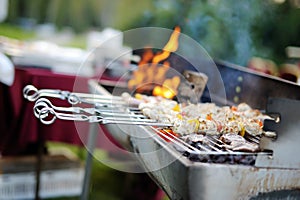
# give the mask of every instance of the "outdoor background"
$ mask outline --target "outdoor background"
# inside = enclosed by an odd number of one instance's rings
[[[46,34],[47,39],[52,39],[60,44],[75,47],[86,48],[86,34],[90,31],[95,30],[100,31],[108,27],[124,31],[135,28],[153,26],[173,29],[178,24],[181,28],[182,32],[199,42],[213,58],[225,60],[245,67],[249,59],[254,56],[270,59],[279,64],[287,60],[285,49],[288,46],[300,46],[300,0],[294,0],[205,0],[87,0],[9,0],[9,11],[6,20],[0,24],[0,35],[23,40],[31,40],[44,38],[40,34]],[[100,163],[95,161],[93,167],[90,189],[90,199],[124,199],[124,196],[133,194],[125,194],[137,188],[137,192],[141,192],[140,179],[131,174],[116,171]],[[84,162],[85,156],[85,149],[64,144],[48,143],[48,148],[65,148],[72,151]],[[109,156],[99,148],[95,153],[96,156],[104,157]],[[146,192],[151,193],[153,188],[144,186]],[[55,33],[54,38],[48,37],[49,33]],[[66,199],[79,199],[77,198],[62,198]]]
[[[240,1],[232,0],[223,1],[219,0],[144,0],[142,1],[130,0],[27,0],[9,0],[9,13],[6,23],[17,25],[21,25],[24,29],[34,29],[35,25],[48,23],[53,24],[59,29],[68,27],[77,34],[85,32],[89,30],[100,30],[106,27],[110,27],[124,31],[135,27],[154,26],[173,29],[177,24],[182,28],[182,32],[199,42],[208,52],[212,57],[229,61],[245,66],[250,57],[257,56],[267,58],[278,62],[282,62],[286,60],[285,47],[291,45],[300,46],[300,0],[244,0]]]

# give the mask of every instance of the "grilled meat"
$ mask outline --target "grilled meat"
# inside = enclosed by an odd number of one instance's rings
[[[263,120],[268,118],[259,111],[251,108],[250,106],[245,103],[241,103],[236,107],[223,106],[223,107],[218,106],[213,103],[202,103],[185,105],[179,104],[176,101],[158,98],[149,97],[142,95],[143,102],[139,103],[139,107],[145,116],[160,122],[167,122],[173,124],[173,131],[183,136],[194,133],[199,134],[217,135],[228,134],[238,134],[242,136],[247,132],[249,134],[254,136],[263,134]]]
[[[239,135],[233,134],[225,134],[221,136],[220,139],[222,141],[225,143],[223,146],[225,149],[229,149],[235,151],[242,151],[253,152],[257,152],[259,149],[259,145],[257,144],[248,142],[245,138]]]

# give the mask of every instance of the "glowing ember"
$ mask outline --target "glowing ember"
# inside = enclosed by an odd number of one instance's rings
[[[180,83],[180,78],[177,76],[175,76],[171,79],[167,79],[163,82],[162,86],[155,86],[155,88],[153,90],[153,95],[156,96],[162,96],[166,98],[171,99],[177,94],[177,89]]]
[[[147,48],[142,56],[141,60],[138,64],[138,69],[133,72],[133,76],[131,80],[129,80],[128,85],[129,90],[136,89],[138,93],[148,89],[153,89],[153,95],[158,96],[162,96],[166,98],[173,98],[177,93],[177,89],[180,83],[180,79],[177,75],[170,79],[166,79],[166,74],[170,67],[170,63],[166,60],[172,52],[175,52],[178,48],[178,41],[180,33],[180,28],[176,27],[170,37],[169,41],[164,47],[162,51],[154,55],[151,49]]]

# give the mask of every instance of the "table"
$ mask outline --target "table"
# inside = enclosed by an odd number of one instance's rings
[[[18,156],[30,154],[34,154],[38,156],[36,169],[37,175],[36,198],[38,198],[39,180],[42,159],[41,158],[45,147],[44,145],[46,141],[55,141],[67,143],[75,145],[82,146],[88,143],[88,139],[93,136],[95,145],[98,145],[109,151],[109,147],[97,139],[96,135],[99,133],[89,133],[94,130],[89,131],[90,124],[86,122],[76,122],[76,126],[73,121],[56,120],[52,125],[44,125],[34,116],[33,111],[34,102],[30,102],[23,97],[23,88],[29,84],[33,85],[39,89],[57,89],[70,91],[74,91],[73,88],[76,80],[76,92],[89,93],[88,82],[89,78],[70,75],[57,74],[48,69],[36,68],[24,68],[16,67],[14,83],[10,87],[0,83],[0,128],[1,132],[0,137],[0,155],[5,156]],[[68,107],[72,106],[67,101],[58,99],[50,99],[54,105]],[[88,186],[91,164],[90,160],[86,167],[86,171],[84,183]],[[98,131],[105,134],[105,129],[104,126]],[[93,151],[87,153],[92,156]],[[78,133],[84,133],[79,135]]]
[[[23,97],[22,92],[23,89],[26,85],[31,84],[38,88],[57,89],[72,91],[75,79],[78,81],[82,82],[80,92],[88,92],[88,88],[87,84],[88,78],[82,77],[77,77],[69,75],[56,74],[47,69],[33,68],[16,68],[15,73],[15,79],[13,85],[9,87],[0,83],[0,128],[1,132],[0,137],[0,151],[2,155],[21,155],[30,153],[32,148],[39,138],[46,141],[46,140],[63,142],[78,145],[82,145],[82,141],[78,135],[76,128],[88,131],[89,127],[89,123],[79,123],[79,126],[75,127],[73,121],[66,121],[56,120],[54,124],[49,125],[45,125],[39,122],[40,121],[33,116],[33,107],[34,103],[28,101]],[[61,100],[54,100],[59,101],[59,105],[64,106],[70,106],[68,103]]]
[[[44,125],[34,116],[33,111],[34,102],[30,102],[23,97],[22,91],[25,86],[29,84],[33,85],[39,89],[58,89],[72,91],[76,79],[76,92],[89,93],[88,82],[90,78],[84,77],[79,77],[68,75],[57,74],[48,69],[34,68],[22,68],[16,67],[15,72],[15,79],[13,85],[9,87],[1,83],[0,84],[0,155],[5,156],[15,156],[30,154],[40,155],[37,164],[37,175],[36,198],[38,200],[39,178],[40,165],[42,161],[41,156],[43,152],[40,151],[45,141],[57,141],[82,146],[87,144],[87,149],[89,149],[85,172],[84,183],[81,199],[86,199],[88,190],[87,186],[89,182],[93,150],[95,146],[110,151],[115,150],[104,142],[103,137],[110,137],[109,140],[119,146],[110,136],[102,126],[99,134],[90,129],[90,124],[86,122],[76,122],[76,127],[73,121],[56,120],[52,125]],[[70,106],[66,101],[53,99],[53,104],[60,106]],[[78,132],[86,132],[84,139],[82,135],[78,136]],[[152,185],[152,182],[146,180],[147,185]]]

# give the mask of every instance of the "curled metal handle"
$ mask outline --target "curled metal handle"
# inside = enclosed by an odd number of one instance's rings
[[[48,125],[54,123],[54,122],[56,119],[57,118],[54,111],[53,110],[53,109],[46,107],[42,109],[41,109],[38,116],[37,116],[43,124],[47,124]]]
[[[76,95],[71,93],[68,98],[68,102],[73,105],[78,104],[82,102],[82,99],[80,98]]]
[[[34,108],[34,115],[37,117],[39,117],[40,113],[43,108],[50,108],[54,110],[55,111],[67,112],[76,113],[81,113],[96,114],[100,115],[101,113],[100,111],[94,108],[90,108],[74,107],[62,107],[54,106],[49,100],[45,98],[42,98],[37,101],[36,102]]]
[[[36,101],[38,98],[43,97],[51,97],[63,99],[63,100],[67,98],[68,97],[70,92],[58,90],[50,89],[45,89],[39,90],[35,87],[32,85],[26,85],[23,90],[23,94],[24,98],[25,98],[30,101]]]
[[[90,116],[82,114],[77,114],[61,113],[56,111],[52,108],[46,106],[39,110],[39,114],[37,111],[35,114],[37,118],[39,118],[42,123],[48,125],[54,123],[54,122],[56,119],[72,121],[83,121],[96,122],[100,122],[104,119],[100,116]],[[37,115],[38,113],[38,117]]]
[[[35,89],[35,87],[31,85],[27,85],[27,86],[23,88],[23,94],[24,98],[28,99],[30,101],[35,101],[38,97],[38,91],[36,87]]]
[[[125,105],[128,103],[123,101],[122,97],[112,96],[98,95],[94,94],[82,93],[75,93],[68,91],[59,90],[51,89],[44,89],[38,90],[35,86],[31,85],[28,85],[24,87],[23,92],[23,96],[30,101],[35,101],[41,97],[49,97],[58,98],[63,100],[67,99],[69,103],[73,105],[81,103],[93,104],[94,105],[98,104],[100,105],[102,104],[108,106],[111,104],[111,107],[115,107],[115,105]]]
[[[35,103],[34,108],[33,107],[35,117],[39,118],[41,122],[48,125],[53,123],[57,119],[65,120],[78,121],[100,122],[101,122],[103,118],[99,115],[100,113],[97,114],[97,110],[93,108],[70,107],[62,107],[54,106],[49,100],[45,98],[41,98]],[[94,114],[95,115],[91,115],[79,114],[83,112],[90,114]]]

